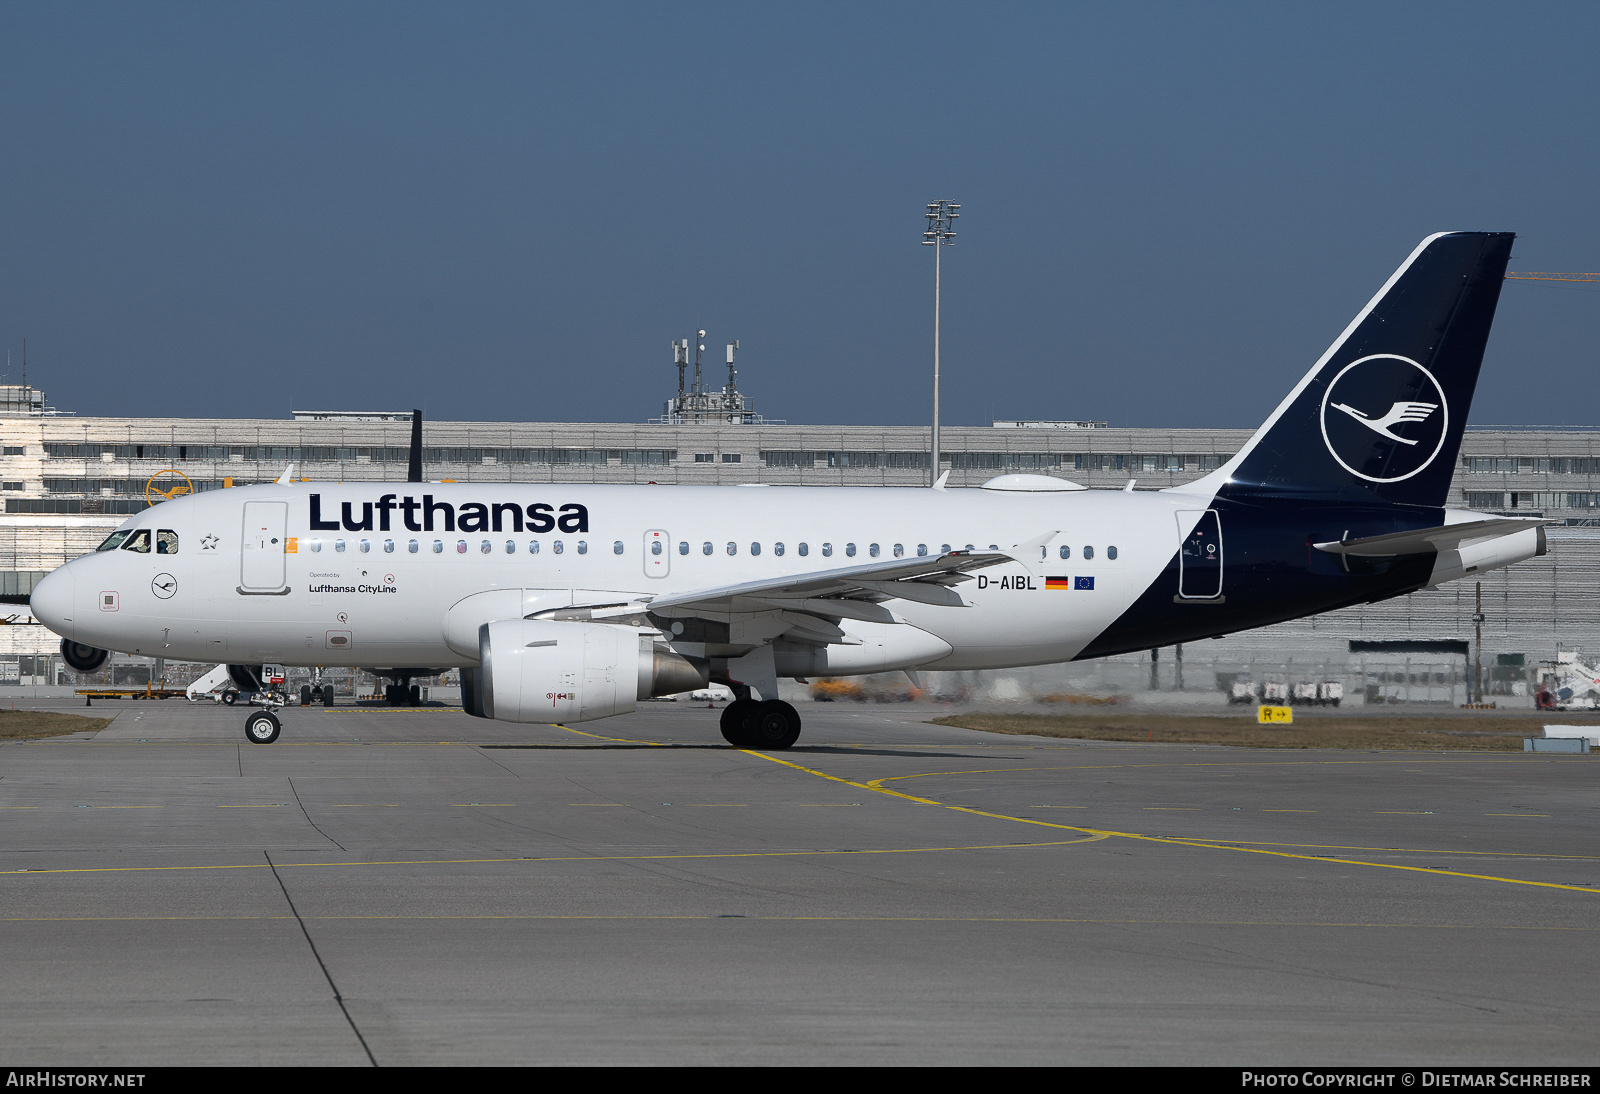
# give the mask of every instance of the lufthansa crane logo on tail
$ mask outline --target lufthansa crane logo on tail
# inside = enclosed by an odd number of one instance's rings
[[[1404,445],[1416,445],[1418,441],[1399,436],[1390,430],[1390,426],[1405,422],[1423,422],[1438,408],[1438,404],[1402,401],[1394,403],[1389,412],[1377,419],[1370,418],[1358,410],[1344,404],[1333,404],[1335,408],[1348,414],[1356,420],[1384,437]]]
[[[1320,426],[1327,449],[1341,466],[1363,480],[1376,483],[1395,482],[1410,478],[1427,468],[1442,449],[1449,427],[1448,405],[1442,388],[1432,373],[1416,362],[1398,355],[1378,354],[1353,361],[1338,372],[1323,395]]]

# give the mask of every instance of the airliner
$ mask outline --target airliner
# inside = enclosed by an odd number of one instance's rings
[[[626,714],[642,699],[723,683],[737,696],[721,714],[721,732],[733,747],[774,750],[793,746],[802,728],[796,708],[778,698],[777,679],[903,671],[990,669],[1080,660],[1189,642],[1406,594],[1546,553],[1543,522],[1447,509],[1448,490],[1514,235],[1458,231],[1424,239],[1234,457],[1198,481],[1163,490],[1092,490],[1057,477],[1008,473],[975,488],[904,488],[427,483],[421,480],[420,415],[414,423],[411,474],[404,484],[280,482],[208,492],[161,503],[129,519],[97,549],[47,574],[31,595],[34,616],[63,637],[63,656],[78,671],[93,671],[112,651],[231,664],[244,677],[263,663],[363,667],[391,679],[390,697],[404,700],[411,678],[459,667],[466,713],[513,723],[576,723]],[[276,741],[282,725],[270,704],[246,721],[248,741]]]

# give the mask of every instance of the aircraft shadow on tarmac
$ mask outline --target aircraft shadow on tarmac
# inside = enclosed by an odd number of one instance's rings
[[[726,744],[665,742],[661,743],[608,741],[592,744],[480,744],[475,747],[486,750],[594,751],[617,750],[688,750],[739,751]],[[863,748],[828,746],[793,747],[785,751],[784,755],[821,755],[878,756],[900,758],[948,758],[982,760],[1005,759],[991,754],[969,754],[947,751],[932,752],[904,749]],[[1024,757],[1008,757],[1019,760]]]

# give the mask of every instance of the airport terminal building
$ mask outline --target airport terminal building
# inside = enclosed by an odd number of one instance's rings
[[[175,489],[209,490],[274,481],[292,465],[295,479],[334,481],[403,479],[407,470],[410,412],[299,412],[287,420],[80,417],[51,411],[38,389],[0,385],[0,461],[0,592],[19,596],[59,563],[93,549],[111,528]],[[431,481],[918,486],[929,481],[928,428],[803,425],[764,422],[754,414],[731,414],[719,420],[673,420],[637,424],[474,422],[427,422],[424,435],[424,475]],[[1482,578],[1483,656],[1503,694],[1527,678],[1525,669],[1573,648],[1600,653],[1600,430],[1467,429],[1451,490],[1452,507],[1551,519],[1548,554]],[[1438,651],[1474,637],[1477,583],[1463,581],[1389,601],[1241,634],[1164,653],[1153,666],[1148,655],[1130,655],[1095,664],[1021,671],[1004,687],[1022,689],[1215,687],[1215,678],[1243,671],[1257,678],[1345,677],[1347,694],[1439,702],[1463,699],[1465,658]],[[1012,422],[941,429],[941,465],[951,487],[976,487],[997,475],[1020,472],[1055,476],[1100,489],[1160,489],[1192,480],[1219,466],[1252,435],[1244,429],[1128,429],[1097,422]],[[53,637],[15,604],[10,625],[0,632],[0,684],[61,679]],[[1410,650],[1351,652],[1357,646],[1411,642]]]

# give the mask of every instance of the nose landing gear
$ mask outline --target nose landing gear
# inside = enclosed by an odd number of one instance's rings
[[[266,710],[253,713],[247,720],[245,726],[245,738],[254,744],[270,744],[278,738],[281,730],[281,724],[274,714]]]
[[[264,692],[257,695],[256,699],[264,708],[251,714],[247,719],[245,725],[245,738],[252,743],[262,745],[273,743],[278,737],[281,730],[281,724],[275,712],[285,706],[288,698],[276,692]]]

